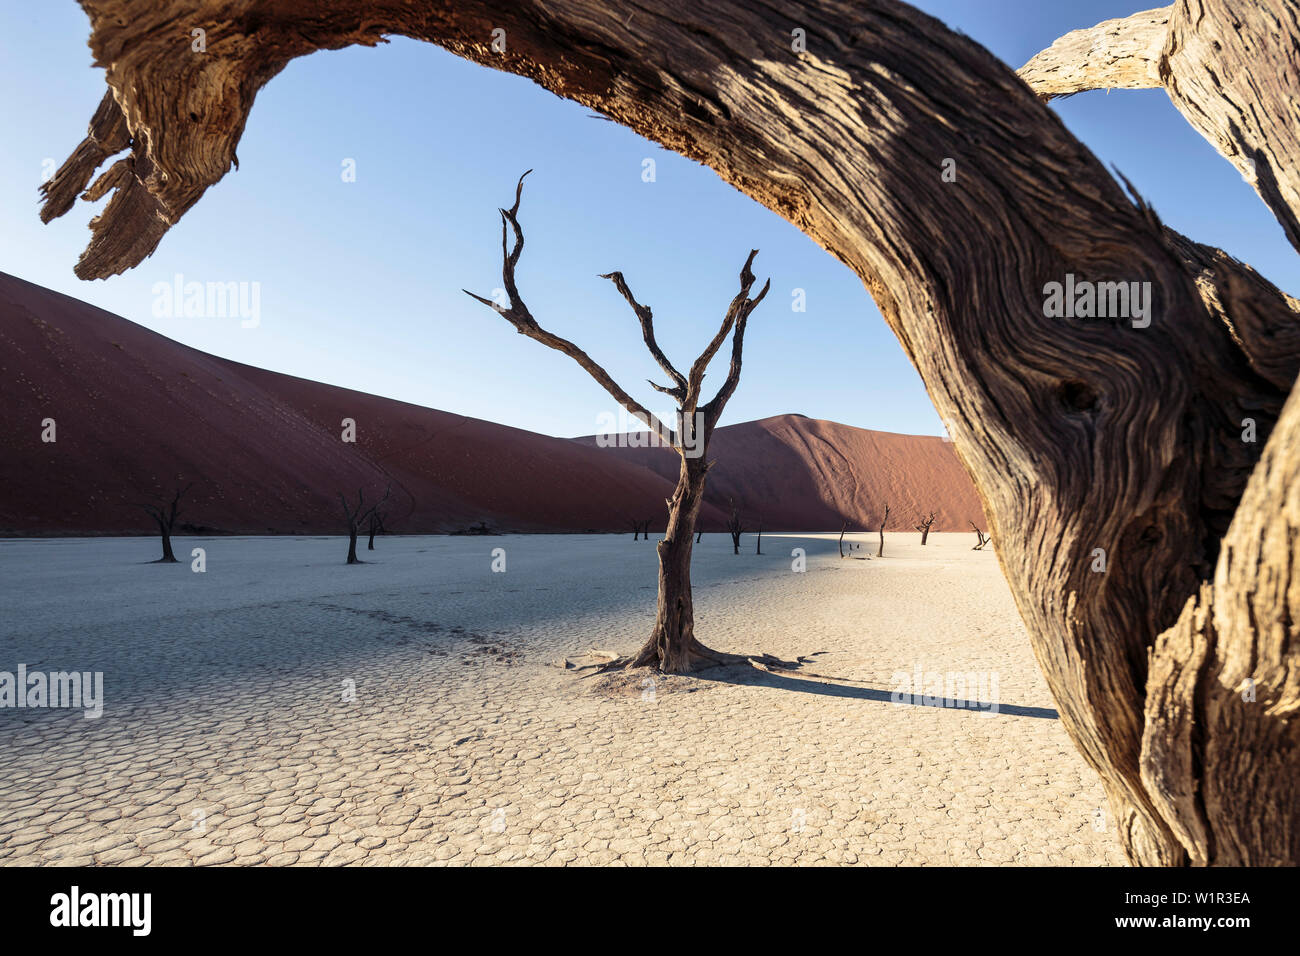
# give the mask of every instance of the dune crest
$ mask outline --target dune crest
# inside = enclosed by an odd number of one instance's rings
[[[256,368],[198,351],[81,301],[0,272],[0,394],[6,411],[0,429],[0,536],[150,533],[150,520],[135,503],[193,481],[184,533],[342,533],[339,491],[379,493],[391,483],[390,527],[397,533],[457,532],[485,525],[491,531],[631,531],[631,521],[652,518],[651,531],[662,531],[666,499],[676,479],[676,455],[667,449],[599,448],[594,439],[556,438]],[[790,415],[717,429],[710,455],[718,459],[700,522],[707,532],[723,530],[730,495],[764,518],[764,530],[839,530],[842,514],[865,529],[887,498],[898,519],[892,529],[911,531],[912,511],[939,511],[936,530],[963,530],[981,514],[975,489],[949,446],[938,438],[886,434]],[[57,442],[43,443],[40,423],[48,417],[57,422]],[[358,421],[355,445],[340,440],[343,418]]]

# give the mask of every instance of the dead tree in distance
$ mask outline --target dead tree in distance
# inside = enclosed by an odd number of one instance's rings
[[[176,521],[181,513],[179,502],[192,485],[178,488],[169,504],[164,500],[160,503],[145,503],[138,506],[147,512],[157,525],[161,537],[162,555],[156,563],[177,563],[171,543],[171,534]]]
[[[360,527],[371,519],[375,512],[389,497],[391,486],[379,501],[366,508],[362,490],[358,489],[356,505],[350,506],[346,497],[341,492],[339,496],[345,516],[349,537],[349,546],[347,560],[348,565],[362,563],[356,553],[356,545]]]
[[[376,533],[386,533],[387,531],[385,524],[386,515],[376,508],[371,511],[368,521],[368,542],[367,549],[373,552]]]
[[[763,527],[763,519],[761,513],[757,519],[757,531],[756,554],[761,555],[761,539]]]
[[[884,532],[887,526],[890,514],[890,507],[886,504],[879,528],[879,544],[877,557],[883,557],[884,537]]]
[[[842,524],[842,526],[839,538],[839,551],[840,559],[844,557],[843,539],[847,528],[848,522],[846,519]]]
[[[921,519],[920,523],[914,526],[922,534],[921,545],[925,546],[927,542],[931,527],[936,519],[936,512],[932,511],[925,518]]]
[[[508,308],[464,290],[472,297],[501,314],[518,332],[571,357],[628,411],[680,454],[681,462],[678,482],[668,503],[669,514],[664,538],[658,542],[659,569],[657,614],[652,633],[627,666],[654,666],[665,672],[680,673],[731,659],[707,648],[695,638],[690,568],[695,525],[703,500],[707,472],[711,465],[706,456],[713,429],[737,386],[741,372],[743,340],[748,318],[770,289],[770,279],[753,299],[748,296],[756,280],[750,268],[758,250],[751,250],[740,273],[740,289],[728,308],[718,331],[684,376],[669,360],[656,342],[651,308],[638,303],[620,271],[606,274],[639,319],[645,345],[672,383],[669,387],[650,383],[655,390],[676,400],[680,436],[619,386],[604,369],[575,344],[542,328],[526,306],[516,285],[515,269],[523,247],[523,234],[517,218],[524,178],[531,170],[521,175],[511,209],[501,209],[502,227],[503,285],[509,301]],[[731,360],[726,379],[712,400],[701,404],[701,385],[707,367],[728,336],[732,334]],[[507,228],[514,233],[513,249],[508,244]]]
[[[739,511],[734,498],[730,499],[731,507],[731,511],[727,523],[727,527],[733,542],[733,554],[739,555],[739,547],[740,539],[744,529]]]
[[[977,535],[978,544],[971,549],[974,550],[982,550],[986,545],[990,543],[991,538],[983,533],[981,529],[972,522],[970,522],[972,528]]]

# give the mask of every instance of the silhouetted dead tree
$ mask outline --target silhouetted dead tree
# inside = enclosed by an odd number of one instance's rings
[[[362,563],[356,553],[356,545],[360,527],[369,522],[377,510],[389,497],[391,486],[379,501],[366,507],[362,490],[358,489],[356,506],[350,506],[346,497],[341,492],[339,496],[346,520],[349,538],[349,546],[346,564]]]
[[[727,527],[732,539],[733,545],[733,554],[739,555],[739,548],[740,540],[744,530],[740,513],[734,498],[730,499],[731,509],[727,524]]]
[[[931,527],[936,519],[936,512],[932,511],[914,527],[922,534],[921,543],[922,546],[926,545]]]
[[[707,665],[744,659],[706,649],[695,637],[690,569],[695,524],[702,504],[709,462],[706,455],[713,429],[736,388],[741,374],[743,342],[748,318],[770,289],[768,281],[754,298],[748,296],[756,280],[750,269],[758,250],[751,250],[740,273],[740,290],[730,303],[719,329],[685,376],[670,362],[656,341],[651,308],[638,303],[620,271],[606,274],[638,318],[646,346],[673,385],[650,385],[677,402],[678,434],[616,384],[606,371],[573,343],[542,328],[521,299],[514,272],[525,242],[517,217],[526,171],[517,184],[514,205],[501,211],[502,227],[503,284],[509,303],[506,307],[465,290],[471,297],[498,312],[522,334],[571,357],[625,409],[647,425],[658,438],[678,451],[681,462],[678,482],[668,503],[669,513],[664,537],[657,545],[659,563],[657,618],[649,638],[627,666],[655,666],[665,672],[686,672]],[[732,337],[731,363],[725,380],[713,400],[701,404],[701,387],[705,371],[730,333]],[[514,231],[513,248],[508,241],[508,230]]]
[[[846,519],[842,524],[842,526],[839,538],[839,554],[842,559],[844,556],[843,540],[849,522]]]
[[[890,514],[890,507],[886,504],[879,528],[879,544],[877,557],[883,557],[884,539],[884,532],[887,526]]]
[[[763,519],[761,513],[757,519],[757,529],[756,554],[761,554],[761,539],[763,527]]]
[[[171,534],[176,521],[182,512],[179,507],[179,502],[192,485],[192,483],[182,488],[178,488],[169,504],[164,498],[160,503],[145,503],[137,505],[147,512],[157,525],[160,534],[162,547],[162,556],[156,563],[177,563],[171,543]]]
[[[971,522],[971,526],[977,535],[977,545],[972,548],[972,550],[982,550],[991,541],[990,537],[985,535],[981,529]]]
[[[703,531],[702,528],[697,532],[696,539],[696,543],[698,544],[702,538]]]
[[[648,540],[648,529],[653,519],[646,519],[643,521],[638,521],[634,519],[631,523],[634,529],[634,541],[639,539],[637,538],[643,535],[645,540]]]
[[[388,533],[385,524],[386,515],[375,508],[371,513],[368,520],[368,542],[367,549],[373,551],[374,549],[374,541],[376,533]]]

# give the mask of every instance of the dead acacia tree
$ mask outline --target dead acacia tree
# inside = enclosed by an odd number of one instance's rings
[[[757,529],[756,554],[761,554],[761,539],[763,527],[763,519],[761,513],[757,517]]]
[[[374,540],[377,533],[386,533],[385,521],[386,515],[376,508],[371,511],[368,520],[368,541],[367,550],[374,551]]]
[[[363,563],[357,556],[356,549],[358,535],[361,527],[371,521],[376,512],[389,496],[391,486],[379,501],[366,506],[362,490],[358,489],[355,505],[350,505],[346,497],[341,492],[339,496],[346,521],[349,538],[349,546],[346,563],[349,565]]]
[[[886,503],[879,528],[879,543],[877,557],[883,557],[884,539],[884,533],[887,526],[890,514],[890,508]]]
[[[846,519],[842,524],[841,531],[839,537],[839,553],[840,559],[844,557],[843,539],[849,522]]]
[[[749,316],[769,291],[770,281],[752,299],[749,294],[756,280],[750,269],[758,250],[751,250],[740,273],[740,290],[728,306],[719,330],[684,375],[666,357],[656,340],[651,308],[638,303],[620,271],[606,274],[638,318],[646,347],[673,384],[664,386],[651,382],[653,389],[674,399],[678,428],[674,430],[634,399],[578,346],[542,328],[526,306],[517,288],[515,272],[524,242],[517,215],[526,171],[517,184],[514,205],[500,211],[502,226],[503,285],[509,300],[508,308],[464,290],[472,297],[498,312],[522,334],[571,357],[621,405],[678,452],[681,462],[678,482],[668,503],[668,518],[664,538],[658,543],[659,569],[657,614],[650,636],[627,666],[654,666],[665,672],[680,673],[731,659],[707,648],[695,638],[690,568],[695,526],[702,503],[708,469],[707,450],[715,425],[736,388],[741,374],[743,342]],[[702,383],[707,367],[730,334],[733,338],[728,375],[712,400],[701,403]],[[508,229],[514,232],[513,248],[509,242]]]
[[[971,522],[971,527],[977,535],[977,545],[972,548],[972,550],[982,550],[991,541],[991,537],[986,535],[978,526]]]
[[[860,275],[924,382],[985,502],[1005,573],[1070,737],[1104,782],[1120,842],[1133,862],[1155,865],[1300,863],[1300,723],[1291,716],[1300,702],[1300,624],[1287,601],[1253,605],[1300,570],[1300,524],[1277,477],[1295,473],[1297,405],[1286,403],[1300,368],[1300,328],[1292,300],[1239,261],[1168,230],[1149,206],[1123,188],[1013,71],[977,43],[897,0],[789,0],[780,7],[729,0],[692,5],[641,0],[633,33],[594,0],[501,5],[488,0],[300,1],[270,17],[249,17],[246,0],[190,0],[185,23],[206,30],[208,52],[198,58],[176,41],[172,5],[86,0],[92,53],[110,85],[85,138],[45,188],[44,219],[110,196],[75,271],[82,278],[107,277],[137,264],[230,167],[258,91],[296,57],[398,34],[437,43],[470,60],[522,75],[704,165],[801,229]],[[1300,97],[1294,54],[1300,29],[1300,0],[1177,0],[1154,73],[1199,113],[1195,122],[1245,173],[1296,244],[1300,185],[1294,104]],[[1156,301],[1150,326],[1042,318],[1041,289],[1069,272],[1103,280],[1150,280]],[[1095,547],[1127,556],[1123,588],[1090,569]],[[1265,514],[1283,536],[1254,551],[1238,548]],[[512,52],[502,56],[488,39],[487,23],[509,32]],[[808,50],[790,51],[790,23],[807,30]],[[976,245],[962,240],[973,224],[996,223]],[[1257,425],[1258,445],[1238,440],[1244,416]],[[1243,667],[1258,703],[1238,705]],[[1151,710],[1181,700],[1180,725]],[[953,158],[956,180],[940,183],[942,158]],[[1163,655],[1190,648],[1176,669]],[[1241,773],[1237,754],[1251,754],[1250,773]],[[92,183],[104,161],[129,150]]]
[[[634,519],[631,521],[634,531],[634,541],[638,539],[640,536],[644,536],[645,540],[648,540],[648,529],[653,519],[646,519],[640,522]]]
[[[921,522],[913,527],[922,534],[921,543],[922,547],[926,545],[931,528],[936,519],[936,512],[933,511],[919,521]]]
[[[181,513],[179,505],[182,498],[192,485],[192,483],[182,488],[178,488],[169,503],[164,499],[156,503],[144,503],[137,505],[142,509],[155,521],[161,538],[162,555],[155,563],[177,563],[171,543],[171,535],[176,522]]]
[[[733,545],[733,554],[739,555],[739,546],[742,535],[744,531],[742,520],[738,506],[733,497],[730,501],[731,508],[727,523],[727,527],[732,539]]]

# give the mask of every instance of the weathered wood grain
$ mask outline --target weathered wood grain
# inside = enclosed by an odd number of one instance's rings
[[[1300,251],[1300,201],[1300,121],[1294,107],[1300,95],[1300,5],[1296,0],[1180,0],[1168,7],[1147,11],[1069,33],[1021,67],[1018,74],[1045,99],[1096,89],[1163,87],[1190,124],[1236,167],[1274,213],[1292,245]]]

